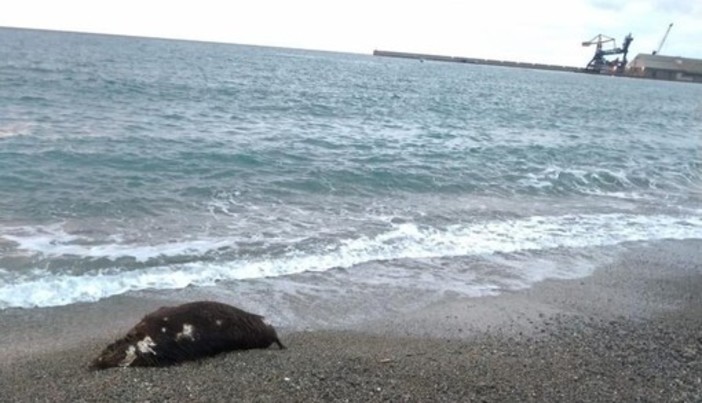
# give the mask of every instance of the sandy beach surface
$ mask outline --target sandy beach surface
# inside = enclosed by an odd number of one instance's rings
[[[532,288],[491,297],[467,298],[452,294],[425,308],[357,324],[345,329],[278,329],[287,350],[270,349],[235,352],[167,368],[131,368],[91,371],[87,366],[102,348],[164,301],[122,296],[95,303],[32,310],[11,309],[0,312],[0,401],[485,401],[702,401],[702,240],[658,242],[633,248],[585,279],[540,282]]]

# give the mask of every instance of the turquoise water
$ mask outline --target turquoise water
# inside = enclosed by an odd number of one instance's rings
[[[665,239],[702,238],[701,178],[702,86],[554,72],[382,58],[369,56],[151,39],[0,29],[0,308],[49,306],[92,301],[129,292],[193,287],[236,287],[252,279],[273,278],[281,284],[293,284],[295,273],[320,272],[328,280],[342,273],[363,273],[363,282],[410,284],[414,287],[476,295],[524,287],[543,279],[587,275],[590,265],[614,246]],[[329,288],[353,288],[346,277]]]

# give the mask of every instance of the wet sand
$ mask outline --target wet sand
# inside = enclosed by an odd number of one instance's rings
[[[583,280],[545,281],[530,289],[481,298],[448,297],[423,309],[363,323],[344,330],[295,331],[279,329],[287,350],[268,349],[232,353],[168,368],[132,368],[91,371],[86,365],[110,341],[163,302],[122,296],[94,304],[80,304],[60,308],[0,311],[0,389],[3,401],[357,401],[614,401],[702,401],[702,241],[669,241],[635,249]]]

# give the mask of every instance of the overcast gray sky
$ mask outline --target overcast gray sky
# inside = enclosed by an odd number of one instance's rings
[[[630,53],[648,53],[657,48],[669,24],[675,23],[661,53],[702,59],[702,0],[493,0],[471,1],[445,0],[407,1],[393,0],[267,0],[233,1],[217,0],[4,0],[0,13],[0,26],[23,27],[160,37],[365,53],[379,49],[584,66],[594,52],[594,48],[583,48],[580,43],[600,33],[615,37],[618,45],[629,31],[634,37]]]

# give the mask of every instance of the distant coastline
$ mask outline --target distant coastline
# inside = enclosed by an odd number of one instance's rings
[[[648,55],[642,54],[638,56],[628,65],[626,70],[621,72],[611,71],[599,71],[580,67],[524,62],[462,57],[380,50],[373,50],[373,56],[411,59],[472,64],[541,70],[558,71],[636,78],[691,83],[702,83],[702,77],[702,60],[658,55]],[[655,59],[652,64],[648,59]]]
[[[560,71],[577,72],[586,72],[586,69],[578,67],[525,62],[507,61],[491,59],[487,59],[462,57],[403,52],[380,50],[374,50],[372,55],[377,56],[414,59],[421,60],[427,60],[447,62],[488,65],[510,67],[527,68],[531,69]]]

